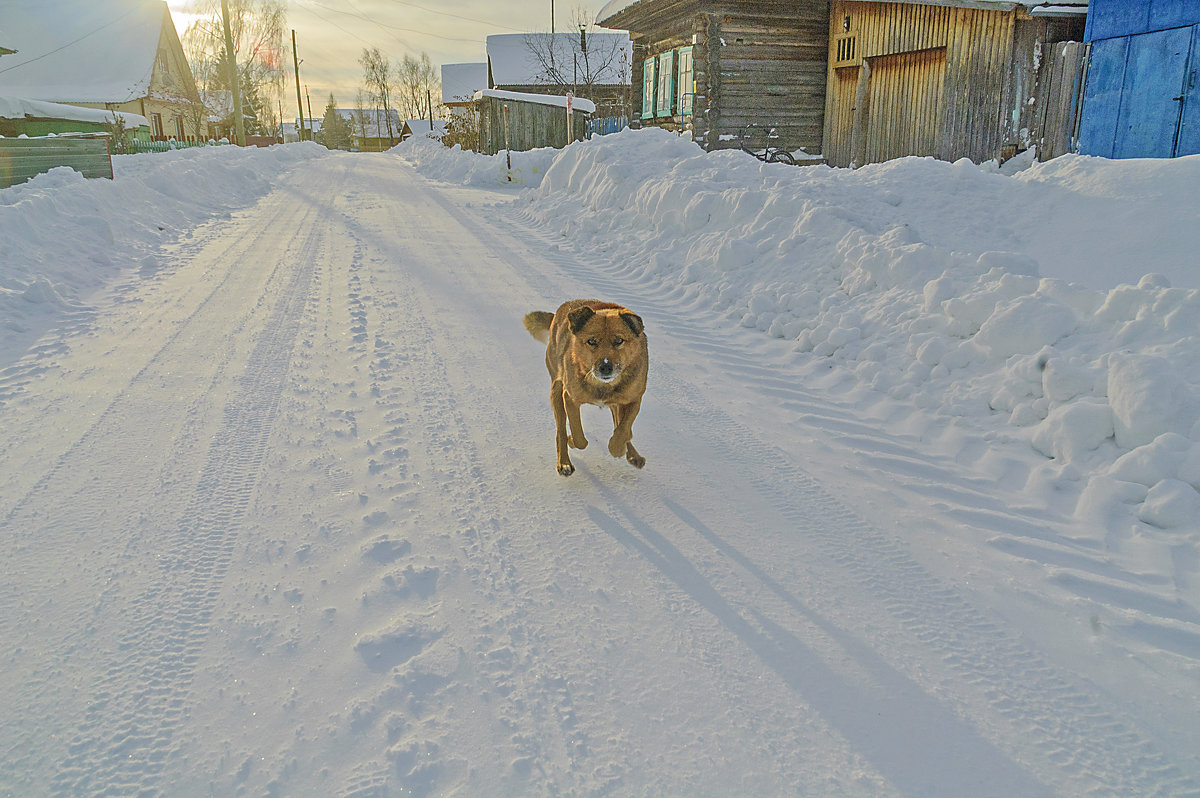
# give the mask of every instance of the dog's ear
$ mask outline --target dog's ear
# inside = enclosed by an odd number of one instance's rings
[[[595,311],[590,307],[586,306],[582,306],[570,312],[567,317],[569,328],[573,334],[578,334],[591,318],[595,315]]]
[[[634,334],[635,336],[639,336],[643,333],[644,327],[642,319],[637,315],[628,311],[620,313],[621,317]]]

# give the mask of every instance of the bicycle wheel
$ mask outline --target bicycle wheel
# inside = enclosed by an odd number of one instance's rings
[[[795,160],[791,153],[785,150],[776,150],[768,154],[767,161],[785,164],[795,166],[796,164]]]

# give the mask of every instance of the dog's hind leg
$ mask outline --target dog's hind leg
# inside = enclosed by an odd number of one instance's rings
[[[567,415],[565,394],[562,380],[557,380],[552,383],[550,399],[556,426],[556,432],[557,472],[563,476],[570,476],[575,470],[568,454]]]

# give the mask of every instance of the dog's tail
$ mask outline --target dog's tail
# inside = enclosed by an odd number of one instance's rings
[[[543,343],[548,343],[550,326],[554,318],[554,314],[549,312],[541,311],[533,311],[524,316],[523,323],[528,332],[536,339]]]

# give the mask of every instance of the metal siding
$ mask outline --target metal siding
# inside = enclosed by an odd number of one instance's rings
[[[1119,116],[1128,50],[1128,38],[1096,40],[1091,47],[1079,136],[1079,151],[1083,154],[1112,158],[1116,135],[1117,121]]]
[[[1120,111],[1118,115],[1113,157],[1119,158],[1142,157],[1170,157],[1174,154],[1175,137],[1179,127],[1181,106],[1179,98],[1183,88],[1183,76],[1192,36],[1189,29],[1175,29],[1130,37]]]
[[[1189,26],[1200,23],[1200,3],[1195,0],[1150,0],[1148,31],[1185,26]]]
[[[1143,32],[1149,30],[1150,0],[1090,0],[1088,10],[1086,40],[1094,41]]]

